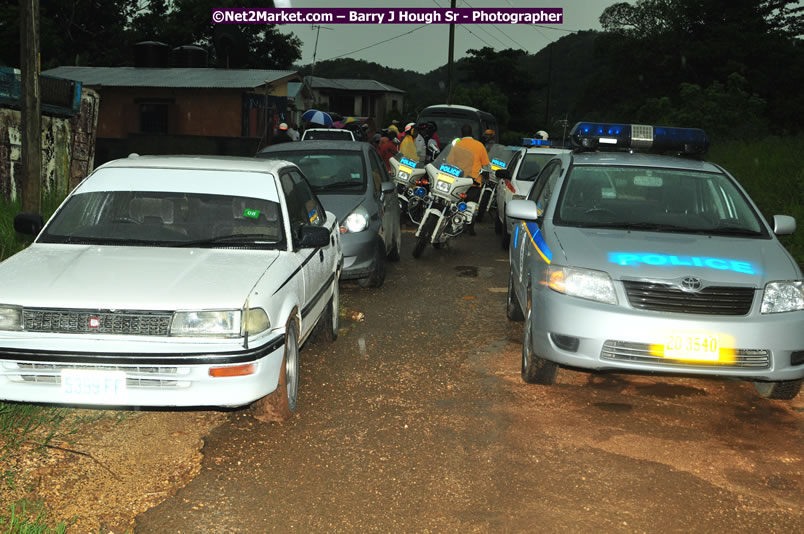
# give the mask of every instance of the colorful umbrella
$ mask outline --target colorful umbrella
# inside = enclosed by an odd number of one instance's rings
[[[340,129],[344,127],[344,123],[340,121],[337,121],[333,123],[333,127],[336,128]]]
[[[302,116],[302,120],[321,125],[326,126],[333,126],[333,121],[331,117],[328,113],[317,110],[312,109],[305,112]]]

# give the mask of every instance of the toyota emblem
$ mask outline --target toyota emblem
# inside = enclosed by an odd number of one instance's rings
[[[700,278],[689,276],[691,277],[686,277],[682,279],[681,284],[681,288],[686,291],[697,291],[701,289],[702,283]]]

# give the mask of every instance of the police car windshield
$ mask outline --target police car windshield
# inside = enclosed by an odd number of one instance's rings
[[[614,228],[663,232],[702,233],[714,235],[749,237],[768,237],[756,213],[730,179],[725,174],[665,168],[622,166],[576,165],[570,169],[564,182],[556,213],[556,223],[572,226]]]

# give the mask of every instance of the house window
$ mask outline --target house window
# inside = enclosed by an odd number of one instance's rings
[[[392,99],[391,102],[391,106],[392,110],[398,110],[398,102],[396,99]]]
[[[145,133],[168,133],[168,103],[140,103],[140,132]]]

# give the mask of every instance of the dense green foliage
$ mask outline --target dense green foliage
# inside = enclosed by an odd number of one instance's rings
[[[272,1],[246,0],[113,0],[95,1],[71,0],[40,0],[40,45],[43,70],[58,66],[74,65],[83,66],[133,66],[133,44],[143,41],[161,41],[173,47],[185,45],[198,45],[210,50],[210,65],[226,66],[226,59],[216,52],[215,44],[216,32],[229,32],[233,44],[228,63],[229,67],[276,69],[288,69],[301,57],[299,40],[280,33],[275,25],[244,24],[240,25],[212,25],[210,16],[212,8],[239,7],[265,8],[274,6]],[[0,4],[0,64],[15,66],[20,65],[19,1],[9,0]]]

